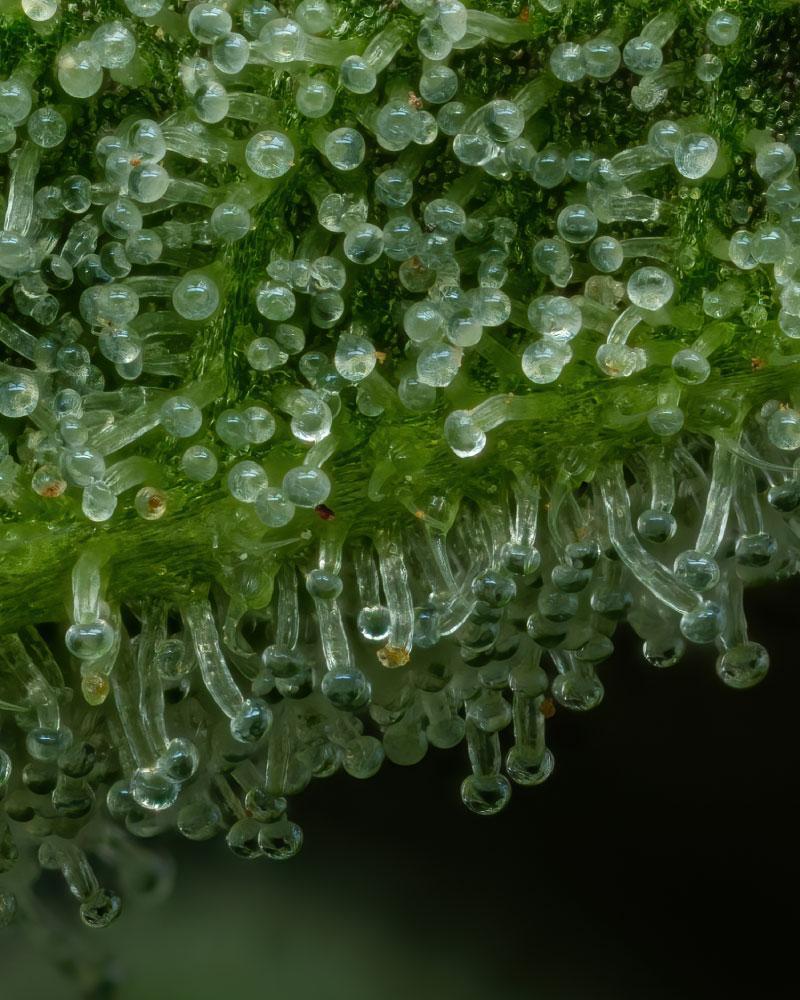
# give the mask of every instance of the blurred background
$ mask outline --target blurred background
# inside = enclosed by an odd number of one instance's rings
[[[119,1000],[213,1000],[230,997],[277,997],[293,1000],[518,1000],[592,1000],[596,998],[692,1000],[743,995],[791,997],[800,833],[797,790],[800,683],[797,628],[800,582],[750,592],[748,603],[751,636],[769,647],[773,665],[763,685],[748,692],[729,691],[715,677],[711,650],[700,650],[667,672],[646,665],[632,636],[619,632],[617,655],[601,668],[607,696],[597,711],[580,716],[559,710],[547,726],[557,765],[551,780],[538,789],[516,789],[508,810],[492,819],[473,816],[459,802],[459,783],[467,772],[466,750],[432,751],[423,763],[407,770],[390,764],[368,783],[341,776],[313,784],[290,808],[306,835],[300,856],[283,864],[236,859],[222,845],[168,844],[178,860],[175,892],[159,908],[131,908],[106,932],[80,929],[76,907],[65,911],[78,939],[93,956],[108,956]],[[14,930],[0,934],[0,997],[4,1000],[72,1000],[81,990],[47,960],[48,944],[36,944]]]

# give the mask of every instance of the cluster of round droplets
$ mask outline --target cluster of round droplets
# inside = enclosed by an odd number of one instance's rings
[[[51,69],[22,60],[0,84],[0,151],[5,166],[0,237],[0,503],[12,522],[3,567],[33,565],[38,549],[57,598],[45,600],[18,576],[0,582],[14,628],[27,600],[38,617],[61,615],[63,554],[72,545],[72,606],[63,634],[83,699],[62,696],[72,682],[32,628],[0,638],[0,712],[11,711],[0,754],[0,873],[13,866],[14,839],[40,844],[40,865],[62,870],[88,924],[101,927],[120,912],[117,895],[100,887],[73,834],[105,809],[137,837],[173,828],[198,841],[222,832],[237,856],[291,857],[303,836],[287,816],[287,797],[340,768],[359,778],[466,740],[470,769],[461,797],[479,815],[504,807],[512,785],[538,785],[554,767],[543,728],[555,705],[586,711],[604,695],[595,667],[611,655],[614,626],[626,619],[642,638],[646,659],[661,667],[678,661],[687,641],[715,645],[719,677],[734,688],[754,685],[769,667],[765,649],[749,639],[741,609],[742,585],[792,570],[800,497],[800,419],[793,341],[800,338],[798,131],[731,130],[724,114],[684,114],[694,92],[716,102],[741,54],[742,17],[720,9],[673,39],[684,11],[662,10],[626,39],[613,23],[597,35],[571,37],[529,60],[560,0],[506,19],[454,0],[408,0],[370,36],[347,38],[341,10],[324,0],[230,6],[206,1],[176,13],[158,0],[125,0],[130,17],[52,40]],[[734,167],[766,190],[761,219],[748,202],[724,204]],[[32,0],[21,9],[34,26],[58,17],[55,0]],[[630,79],[635,117],[605,111]],[[132,100],[154,72],[164,92]],[[177,41],[183,62],[168,81],[159,65],[171,66]],[[570,138],[577,100],[586,140]],[[497,466],[470,481],[471,464],[497,460]],[[699,278],[698,249],[713,255]],[[185,91],[173,114],[169,89]]]
[[[582,324],[581,309],[576,301],[562,296],[546,295],[533,300],[528,309],[528,318],[531,325],[543,337],[527,347],[522,356],[522,370],[526,377],[536,384],[545,384],[556,381],[573,355],[568,343],[579,334]]]
[[[622,58],[618,45],[610,38],[599,36],[582,44],[571,42],[565,42],[558,45],[551,51],[549,64],[554,77],[567,83],[575,83],[587,76],[601,80],[608,80],[616,73],[620,66]]]
[[[112,21],[100,25],[89,39],[67,44],[59,52],[57,58],[57,81],[65,93],[74,98],[83,100],[92,97],[100,90],[104,77],[104,70],[115,71],[120,82],[126,82],[126,74],[120,73],[133,62],[136,56],[137,45],[135,35],[120,21]]]

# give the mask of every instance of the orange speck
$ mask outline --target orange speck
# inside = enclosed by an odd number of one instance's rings
[[[386,352],[376,350],[375,353],[376,361],[380,364],[384,364],[388,356]]]
[[[406,665],[409,661],[410,657],[409,652],[403,647],[396,647],[387,645],[377,651],[377,657],[382,666],[392,669]]]
[[[81,683],[82,691],[85,701],[92,706],[97,706],[102,704],[106,699],[109,693],[109,683],[108,679],[105,675],[93,673],[85,675],[82,679]]]
[[[66,483],[62,480],[54,480],[42,489],[40,495],[45,498],[55,498],[60,496],[66,491]]]
[[[547,719],[552,718],[556,710],[555,702],[550,698],[544,698],[539,707],[541,714]]]
[[[764,366],[764,359],[756,357],[751,357],[751,367],[752,371],[756,371]]]

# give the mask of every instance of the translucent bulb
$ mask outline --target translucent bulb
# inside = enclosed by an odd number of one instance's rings
[[[683,128],[676,122],[666,119],[655,122],[648,131],[648,144],[665,157],[673,158],[676,148],[680,142],[683,135]]]
[[[242,416],[246,438],[250,444],[263,444],[274,435],[276,428],[275,419],[269,411],[263,407],[253,404],[242,411]]]
[[[252,39],[258,37],[264,26],[271,20],[281,16],[275,5],[267,0],[253,0],[245,5],[242,14],[242,22],[245,30]]]
[[[663,63],[663,54],[661,48],[649,40],[638,36],[628,40],[623,49],[623,60],[627,68],[638,75],[655,72]]]
[[[294,16],[303,29],[312,34],[320,34],[330,29],[334,21],[334,12],[328,0],[301,0],[294,10]]]
[[[556,276],[566,272],[570,269],[570,255],[566,244],[560,238],[546,238],[538,241],[534,246],[532,253],[532,260],[534,268],[541,273],[550,276]]]
[[[458,91],[459,81],[456,72],[448,66],[433,65],[427,68],[420,77],[419,90],[422,98],[432,104],[443,104],[451,100]]]
[[[157,812],[165,810],[171,807],[177,799],[180,786],[158,768],[138,768],[131,777],[131,793],[135,802],[142,808],[150,811]]]
[[[196,433],[202,425],[202,413],[199,407],[190,399],[180,396],[176,396],[167,400],[162,406],[160,412],[161,425],[168,434],[178,438],[190,437]]]
[[[33,412],[39,401],[39,387],[34,375],[23,369],[0,372],[0,414],[12,418],[18,418],[26,416]]]
[[[668,303],[674,292],[674,283],[670,275],[662,269],[648,266],[635,270],[627,281],[627,294],[632,304],[648,311],[656,311]]]
[[[771,443],[777,448],[784,451],[792,451],[800,447],[800,412],[787,407],[780,407],[772,414],[767,423],[767,435]]]
[[[717,142],[710,136],[700,133],[691,133],[681,137],[674,150],[673,157],[675,165],[679,173],[688,179],[698,179],[706,175],[713,166],[717,158],[718,152]]]
[[[296,506],[304,508],[312,508],[326,501],[330,493],[331,485],[329,478],[320,468],[300,466],[289,470],[284,477],[282,485],[282,491],[285,499]]]
[[[786,178],[794,171],[797,162],[795,151],[787,144],[781,142],[765,143],[758,149],[755,160],[755,169],[759,176],[768,183]]]
[[[563,81],[572,83],[581,80],[586,74],[586,69],[583,48],[576,43],[566,42],[555,46],[551,52],[549,62],[551,71],[556,78]]]
[[[455,454],[462,458],[472,457],[483,451],[486,443],[486,434],[477,426],[469,413],[463,410],[457,410],[450,413],[446,418],[443,431],[445,439]]]
[[[586,243],[593,239],[597,231],[598,221],[596,215],[587,205],[573,204],[564,208],[559,214],[557,220],[557,227],[559,234],[567,243],[580,244]]]
[[[213,451],[204,445],[193,445],[186,449],[181,458],[181,468],[188,479],[197,482],[207,482],[215,477],[218,466],[218,460]]]
[[[683,349],[674,355],[671,363],[674,375],[678,381],[688,385],[700,384],[706,381],[710,373],[710,365],[708,361],[702,354],[690,349]]]
[[[383,253],[384,245],[383,232],[376,226],[369,223],[361,223],[352,227],[347,233],[344,240],[343,249],[346,257],[354,263],[361,265],[373,264]]]
[[[376,363],[376,354],[374,345],[365,337],[355,334],[350,333],[342,335],[339,339],[334,357],[334,362],[336,369],[341,376],[351,382],[360,382],[374,370]]]
[[[582,325],[582,316],[580,308],[576,302],[566,297],[546,295],[533,300],[530,304],[528,310],[528,318],[532,326],[540,333],[558,341],[569,341],[579,333]]]
[[[256,514],[265,525],[276,528],[284,526],[290,522],[294,516],[295,510],[295,504],[286,498],[281,490],[267,488],[259,493],[254,504]]]
[[[596,79],[605,80],[612,76],[619,68],[621,61],[621,53],[618,46],[608,38],[598,37],[583,44],[582,49],[583,61],[587,75]]]
[[[720,571],[717,562],[712,558],[694,550],[686,550],[676,557],[673,567],[675,574],[682,583],[694,590],[701,593],[713,589],[720,580]]]
[[[244,448],[248,444],[246,426],[243,416],[237,411],[229,409],[219,414],[215,422],[215,430],[220,439],[231,448],[236,449]]]
[[[497,142],[506,143],[520,136],[525,126],[525,117],[518,105],[511,101],[496,99],[489,102],[484,109],[483,118],[483,126],[490,137]]]
[[[111,518],[117,506],[117,498],[108,487],[101,483],[91,483],[83,489],[81,505],[83,512],[88,519],[97,522],[103,522]]]
[[[206,319],[214,313],[219,304],[219,291],[216,284],[209,276],[199,272],[188,272],[180,281],[172,293],[172,303],[177,313],[185,319],[195,321]]]
[[[596,360],[599,368],[608,376],[614,378],[620,378],[629,377],[643,367],[643,353],[624,344],[607,343],[599,346],[596,352]]]
[[[367,704],[371,694],[371,687],[369,682],[362,672],[355,668],[342,668],[330,669],[323,677],[320,689],[324,697],[336,708],[343,711],[355,711]]]
[[[135,55],[137,46],[135,36],[125,25],[118,21],[112,21],[103,24],[96,29],[92,36],[92,42],[100,65],[105,68],[121,68],[127,65]]]
[[[461,206],[451,200],[443,198],[437,198],[427,203],[424,208],[423,217],[426,226],[430,229],[434,229],[449,236],[455,236],[462,232],[466,221],[466,214]]]
[[[166,143],[160,125],[151,119],[139,119],[132,127],[129,134],[129,140],[130,148],[136,151],[141,157],[155,162],[162,160],[166,153]]]
[[[756,268],[759,263],[754,252],[754,236],[746,230],[739,229],[731,237],[729,243],[729,256],[732,263],[742,270],[750,270]]]
[[[34,269],[34,253],[30,241],[25,237],[18,234],[0,230],[0,275],[9,278],[17,278]]]
[[[58,5],[57,0],[22,0],[22,7],[23,11],[28,18],[34,22],[43,23],[54,17],[58,10]]]
[[[260,284],[256,290],[256,306],[258,310],[266,319],[278,322],[286,321],[293,316],[296,306],[296,300],[291,288],[276,282],[268,281]]]
[[[419,353],[416,366],[418,379],[423,383],[433,387],[446,387],[453,381],[460,368],[463,356],[462,348],[454,345],[440,344],[426,344]]]
[[[279,324],[274,331],[274,338],[278,345],[289,355],[296,354],[302,351],[305,345],[305,335],[302,328],[289,324]]]
[[[695,64],[695,75],[703,82],[709,83],[718,79],[722,73],[723,67],[722,60],[716,55],[712,53],[705,53],[697,57]]]
[[[741,24],[741,18],[731,10],[718,10],[710,15],[706,23],[706,34],[710,41],[719,46],[729,46],[737,40]]]
[[[679,407],[657,407],[650,411],[647,418],[650,427],[654,434],[664,437],[674,435],[682,429],[684,422],[684,413]]]
[[[116,239],[125,239],[130,235],[143,227],[143,218],[140,210],[132,200],[126,197],[120,196],[107,203],[102,213],[102,222],[107,233]]]
[[[683,615],[680,621],[680,629],[685,638],[692,642],[700,644],[713,642],[720,634],[724,628],[725,616],[721,607],[713,602],[705,601],[695,610]]]
[[[622,266],[624,259],[624,251],[620,242],[612,236],[600,236],[593,240],[589,248],[589,261],[599,271],[605,274],[615,273]]]
[[[716,667],[717,674],[724,683],[730,687],[737,689],[747,689],[757,684],[765,677],[769,667],[769,656],[766,649],[758,643],[752,642],[745,642],[727,648],[718,659]]]
[[[265,131],[257,133],[250,138],[245,149],[245,158],[248,165],[253,172],[259,176],[271,179],[280,177],[287,173],[294,164],[295,152],[291,140],[283,133],[275,131]]]
[[[246,207],[229,202],[223,202],[215,207],[209,220],[209,226],[213,234],[223,242],[232,243],[244,238],[250,230],[251,224],[251,215]]]
[[[62,143],[66,137],[67,131],[67,125],[63,116],[54,108],[45,106],[39,108],[31,114],[27,121],[28,135],[35,144],[46,149],[54,148]]]
[[[103,78],[103,72],[95,47],[89,42],[84,41],[69,45],[62,49],[57,58],[57,72],[58,82],[66,93],[78,99],[85,99],[94,95],[100,88]]]
[[[230,102],[226,88],[218,82],[213,80],[198,89],[193,98],[193,105],[198,118],[205,123],[214,124],[222,121],[228,114]]]
[[[323,77],[300,77],[295,95],[295,101],[298,111],[307,118],[314,119],[322,118],[329,113],[333,106],[335,98],[335,91]]]
[[[138,17],[145,18],[154,17],[162,8],[164,4],[164,0],[124,0],[125,5],[131,13]]]
[[[33,97],[29,85],[16,78],[12,77],[0,82],[0,115],[12,125],[18,125],[25,121],[31,110]]]
[[[362,135],[353,128],[344,127],[336,129],[329,133],[325,140],[323,148],[324,154],[334,168],[343,171],[350,171],[355,169],[363,162],[366,151],[366,146]]]
[[[262,42],[268,58],[275,63],[283,64],[302,59],[306,48],[306,36],[304,31],[297,22],[287,18],[277,18],[267,22],[260,32],[260,41]]]
[[[336,600],[340,595],[343,588],[343,582],[339,576],[318,568],[310,571],[306,578],[306,589],[311,597],[326,600]]]
[[[156,163],[142,163],[131,170],[128,180],[128,187],[130,195],[133,199],[141,203],[150,204],[156,202],[166,194],[170,181],[170,175],[162,166]]]
[[[212,3],[201,2],[190,10],[188,18],[188,28],[192,35],[199,41],[206,44],[212,43],[218,38],[229,33],[232,25],[231,16],[225,8]]]
[[[212,46],[212,61],[219,72],[229,75],[237,74],[242,71],[247,64],[250,52],[250,44],[243,35],[236,33],[229,33],[216,38]]]
[[[677,530],[677,522],[675,516],[666,511],[649,509],[642,512],[637,519],[637,530],[644,540],[657,544],[662,544],[672,538]]]
[[[247,361],[255,371],[266,371],[283,366],[288,359],[288,354],[271,338],[256,338],[249,343],[247,350]]]
[[[339,81],[345,89],[357,94],[366,94],[374,90],[377,80],[376,74],[369,64],[360,56],[352,55],[345,58],[339,68]]]
[[[87,211],[91,204],[91,184],[87,177],[79,175],[70,175],[61,184],[61,188],[63,200],[63,205],[66,211],[75,214],[82,214]]]
[[[67,648],[71,654],[82,660],[95,660],[109,652],[115,642],[115,633],[113,628],[106,620],[98,619],[89,622],[71,625],[67,630],[65,637],[65,641]]]
[[[434,304],[427,299],[412,303],[406,310],[403,320],[403,325],[406,333],[412,341],[422,343],[435,337],[441,332],[443,325],[443,317]]]
[[[330,433],[333,417],[330,407],[314,392],[302,390],[296,394],[300,399],[294,407],[290,426],[293,435],[299,440],[306,442],[317,442],[323,440]]]
[[[254,503],[261,491],[267,488],[268,484],[267,476],[262,466],[252,461],[242,461],[233,466],[228,473],[227,480],[228,490],[235,499],[245,503]]]
[[[548,384],[556,381],[560,376],[565,366],[572,357],[572,353],[568,345],[560,342],[550,337],[543,337],[542,339],[531,344],[523,351],[522,362],[522,372],[532,382],[536,384]]]

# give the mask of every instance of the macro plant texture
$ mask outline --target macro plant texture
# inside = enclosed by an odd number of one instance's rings
[[[796,573],[800,551],[800,207],[797,1],[537,0],[321,0],[187,3],[158,0],[0,0],[0,924],[45,919],[34,890],[41,868],[61,871],[86,925],[102,927],[119,915],[123,900],[158,881],[140,841],[173,830],[194,841],[219,836],[242,858],[290,858],[303,842],[289,804],[311,781],[340,771],[368,779],[388,761],[412,766],[432,747],[464,755],[463,804],[484,816],[506,807],[513,786],[537,786],[554,768],[544,729],[556,707],[584,711],[600,703],[617,627],[627,622],[654,668],[674,665],[689,644],[704,644],[723,684],[747,689],[766,675],[769,653],[746,632],[742,588]]]

